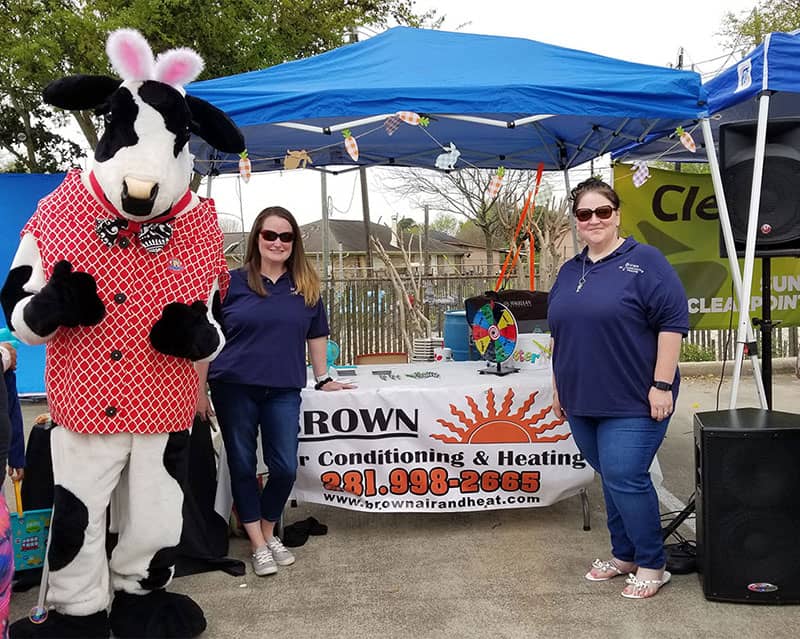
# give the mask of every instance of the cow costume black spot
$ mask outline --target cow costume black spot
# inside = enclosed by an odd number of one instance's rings
[[[163,590],[172,578],[176,548],[180,539],[187,452],[198,382],[192,362],[212,360],[225,343],[218,321],[220,296],[227,289],[227,272],[214,205],[188,190],[193,163],[187,144],[192,132],[226,153],[244,151],[243,135],[223,113],[206,102],[185,95],[183,87],[202,71],[202,59],[190,49],[175,49],[154,58],[145,39],[135,31],[119,30],[110,35],[106,51],[121,80],[103,76],[74,75],[51,83],[44,92],[45,102],[66,109],[93,109],[107,121],[90,172],[71,170],[58,189],[43,199],[23,230],[20,244],[0,297],[9,327],[27,344],[47,343],[46,385],[52,418],[59,426],[52,435],[55,500],[48,564],[50,569],[48,601],[53,607],[43,625],[21,619],[11,627],[11,637],[173,637],[195,637],[206,628],[203,612],[190,598]],[[120,539],[109,561],[105,556],[105,512],[109,503]]]

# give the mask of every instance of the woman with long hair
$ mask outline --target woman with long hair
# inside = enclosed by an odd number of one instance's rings
[[[321,294],[321,282],[305,255],[300,229],[293,215],[285,207],[267,207],[257,215],[249,235],[244,267],[231,272],[231,281],[221,309],[225,346],[210,366],[199,366],[198,414],[205,419],[212,413],[205,388],[206,374],[226,450],[234,502],[239,517],[251,543],[253,569],[258,576],[274,574],[279,566],[290,566],[296,559],[274,533],[295,480],[297,467],[298,431],[301,390],[307,383],[306,346],[316,380],[316,390],[333,391],[352,387],[330,379],[327,368],[327,340],[329,329]],[[269,478],[260,495],[256,472],[256,444],[259,431]]]

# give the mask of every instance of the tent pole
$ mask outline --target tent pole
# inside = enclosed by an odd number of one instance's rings
[[[741,274],[737,257],[731,224],[723,187],[719,165],[709,118],[702,118],[701,123],[706,151],[716,198],[720,222],[734,288],[737,306],[740,310],[749,307],[749,301],[744,305],[742,297],[743,290]],[[737,339],[737,350],[734,365],[733,382],[729,408],[735,409],[741,371],[743,349],[740,353]],[[758,371],[757,356],[751,356],[755,361],[753,371],[760,403],[763,408],[767,407],[766,395],[763,384],[763,380]],[[748,320],[746,324],[747,332],[747,341],[751,343],[755,340],[753,327]]]
[[[573,252],[577,255],[579,251],[579,246],[576,225],[574,217],[570,212],[568,215],[573,243]],[[570,182],[567,168],[565,168],[563,172],[564,176],[564,181],[566,193],[566,197],[569,198],[570,194]]]
[[[750,301],[754,267],[756,238],[758,229],[758,215],[760,207],[761,190],[766,141],[766,133],[770,95],[764,91],[759,98],[759,106],[749,211],[748,216],[747,238],[745,251],[742,293],[742,305],[739,310],[740,315],[737,339],[737,354],[743,354],[746,336],[753,333],[750,321]],[[755,348],[755,341],[751,340],[752,347],[748,349],[753,365],[753,371],[757,378],[761,379],[757,356],[753,355]],[[762,383],[760,390],[760,398],[762,402],[762,408],[767,409],[767,405]],[[762,303],[771,304],[771,299],[762,300]],[[735,402],[736,397],[733,393],[730,401]]]
[[[324,170],[320,172],[321,180],[321,197],[322,219],[321,229],[322,241],[322,272],[321,276],[323,280],[327,280],[328,276],[329,258],[329,215],[328,204],[327,181],[327,175]]]

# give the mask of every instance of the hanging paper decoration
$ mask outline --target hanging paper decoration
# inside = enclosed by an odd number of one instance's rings
[[[419,125],[420,123],[421,116],[415,112],[407,111],[400,111],[395,114],[399,119],[408,124],[415,126]]]
[[[392,136],[399,127],[402,122],[400,118],[395,115],[392,115],[385,120],[384,124],[384,128],[389,136]]]
[[[252,175],[252,171],[251,162],[248,156],[247,150],[245,150],[240,153],[240,159],[238,164],[239,170],[239,174],[246,184]]]
[[[680,141],[684,147],[692,153],[696,152],[696,146],[694,141],[690,132],[686,131],[681,127],[677,127],[675,132],[679,137]]]
[[[407,111],[400,111],[396,113],[396,117],[409,125],[427,127],[430,122],[429,117],[421,116],[415,112]]]
[[[353,161],[358,161],[359,156],[359,152],[357,140],[353,137],[349,129],[344,129],[342,132],[344,139],[345,147],[348,154]]]
[[[649,167],[647,165],[645,161],[637,161],[633,163],[634,172],[632,179],[633,183],[636,188],[640,188],[650,177]]]
[[[451,141],[448,146],[443,147],[444,152],[436,157],[435,164],[436,168],[443,170],[453,170],[457,161],[461,154],[461,153]]]
[[[306,150],[301,150],[295,151],[287,150],[287,154],[284,158],[284,168],[288,170],[300,168],[306,168],[307,164],[313,164],[312,159]]]
[[[487,194],[490,199],[494,199],[498,194],[501,188],[505,171],[504,167],[499,166],[496,173],[491,179],[487,189]]]

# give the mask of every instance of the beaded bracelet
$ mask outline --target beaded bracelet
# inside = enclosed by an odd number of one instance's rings
[[[317,382],[316,381],[315,387],[314,385],[315,390],[321,390],[324,385],[334,380],[330,377],[326,377],[326,378]]]

